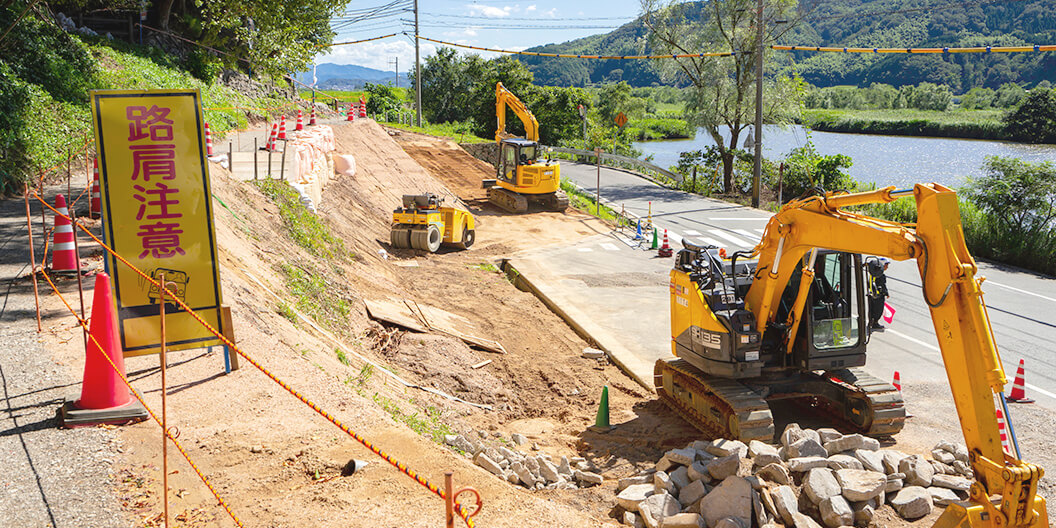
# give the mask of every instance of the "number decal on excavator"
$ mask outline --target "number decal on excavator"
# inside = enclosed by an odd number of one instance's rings
[[[718,333],[707,331],[698,327],[693,327],[692,332],[693,338],[707,348],[721,349],[722,335]]]

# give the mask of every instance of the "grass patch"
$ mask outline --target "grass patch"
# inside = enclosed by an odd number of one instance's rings
[[[320,273],[311,273],[297,266],[284,263],[279,267],[285,279],[287,288],[294,297],[296,308],[324,326],[334,330],[340,330],[345,328],[351,311],[351,307],[348,301],[335,294],[335,288],[327,282]]]
[[[833,132],[867,133],[871,134],[996,139],[1008,139],[1002,119],[1004,110],[965,110],[933,111],[906,109],[868,110],[833,109],[808,109],[803,111],[801,123],[815,130]]]
[[[625,128],[624,134],[639,141],[670,139],[686,139],[695,137],[696,129],[683,119],[677,118],[645,118],[632,120]]]
[[[488,272],[496,273],[500,271],[494,264],[484,262],[474,265],[467,265],[469,268],[478,270]]]
[[[335,351],[336,356],[339,362],[346,366],[350,365],[350,361],[344,351],[340,348],[336,348]]]
[[[576,209],[603,220],[616,221],[618,217],[617,213],[609,207],[603,204],[598,207],[595,195],[586,192],[575,185],[568,179],[562,178],[561,187],[567,195],[571,206]]]
[[[472,134],[470,125],[466,123],[447,123],[437,124],[425,123],[423,127],[388,122],[384,125],[394,128],[435,136],[447,138],[457,143],[493,143],[494,139],[483,138]]]
[[[292,240],[315,256],[329,259],[346,257],[347,253],[342,240],[334,236],[320,218],[301,204],[299,194],[284,181],[273,179],[261,179],[253,183],[270,199],[279,206],[280,215]]]
[[[374,392],[372,399],[396,421],[406,425],[417,433],[442,445],[444,436],[454,434],[453,430],[446,424],[440,421],[442,414],[440,410],[433,406],[426,406],[422,412],[416,412],[409,414],[400,408],[396,401]],[[409,403],[414,404],[413,399]]]
[[[284,317],[295,324],[299,321],[297,315],[294,311],[290,305],[283,301],[280,301],[278,307],[278,312]]]

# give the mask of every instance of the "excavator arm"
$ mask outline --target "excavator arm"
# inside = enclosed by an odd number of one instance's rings
[[[1035,494],[1043,469],[1007,454],[1001,446],[993,396],[1002,392],[1007,381],[994,340],[980,286],[984,279],[976,277],[977,268],[965,245],[955,191],[938,184],[917,184],[913,190],[896,191],[894,187],[853,194],[828,194],[791,202],[770,219],[761,242],[753,251],[759,260],[755,278],[745,300],[749,309],[755,313],[760,333],[775,319],[777,302],[800,261],[815,248],[881,255],[897,260],[916,259],[921,277],[923,296],[929,307],[976,481],[969,491],[969,501],[950,505],[934,526],[939,527],[1048,527],[1045,500]],[[849,206],[889,202],[913,194],[919,212],[916,226],[907,226],[841,209]],[[802,318],[803,302],[798,298],[790,332],[795,332]]]
[[[533,141],[539,141],[539,124],[532,112],[526,107],[522,101],[511,92],[505,88],[501,82],[498,82],[496,86],[496,110],[497,122],[496,141],[500,143],[506,133],[505,129],[506,107],[508,106],[523,123],[526,133],[526,139]]]

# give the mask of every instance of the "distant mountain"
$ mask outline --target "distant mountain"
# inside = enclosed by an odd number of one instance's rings
[[[991,1],[935,4],[934,0],[820,0],[802,4],[812,6],[802,21],[783,37],[781,44],[844,47],[952,47],[1034,45],[1056,44],[1056,13],[1050,0]],[[956,93],[975,87],[997,87],[1006,82],[1014,82],[1031,86],[1043,80],[1056,83],[1056,52],[1032,53],[874,55],[797,52],[782,52],[782,62],[794,65],[806,81],[818,86],[888,84],[897,86],[930,82],[949,85]],[[549,58],[523,56],[519,59],[534,73],[536,85],[577,86],[623,80],[634,86],[646,86],[661,82],[654,66],[647,60],[600,60]],[[647,32],[642,21],[638,19],[608,33],[527,49],[535,52],[617,55],[647,54],[651,52],[645,41]],[[698,18],[704,3],[696,2],[687,6],[687,18]]]
[[[318,80],[318,89],[331,89],[350,90],[363,88],[366,83],[379,84],[396,84],[396,77],[394,72],[374,69],[355,65],[342,65],[330,63],[318,64],[316,71],[316,76]],[[313,72],[309,71],[300,73],[296,76],[297,80],[306,84],[312,84]],[[399,87],[409,87],[409,81],[406,72],[400,72],[399,79]]]

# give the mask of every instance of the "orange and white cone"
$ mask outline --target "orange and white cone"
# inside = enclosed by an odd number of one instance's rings
[[[90,193],[90,204],[89,209],[91,218],[96,219],[101,218],[101,197],[98,158],[93,158],[93,181]]]
[[[204,124],[206,147],[206,151],[207,157],[213,156],[213,146],[211,132],[209,124],[207,123]]]
[[[272,129],[267,143],[266,150],[271,151],[275,151],[275,144],[278,131],[278,124],[276,123],[272,125]]]
[[[277,140],[287,140],[286,131],[286,116],[282,114],[279,126]]]
[[[74,240],[75,235],[64,195],[60,194],[55,197],[55,208],[60,212],[55,216],[54,225],[54,237],[51,271],[57,273],[78,273],[78,257]]]
[[[314,104],[313,104],[310,115],[309,124],[309,126],[315,126],[317,123],[316,110]]]
[[[140,402],[130,396],[130,391],[121,378],[125,373],[122,349],[120,345],[116,313],[108,273],[96,273],[89,333],[91,337],[87,345],[84,373],[80,398],[75,401],[67,401],[60,410],[60,422],[63,427],[81,427],[104,423],[115,424],[138,422],[147,419],[146,411]]]
[[[1012,389],[1006,399],[1006,401],[1014,403],[1035,403],[1033,399],[1026,397],[1025,392],[1025,383],[1024,378],[1025,374],[1024,365],[1024,360],[1020,359],[1016,375]]]
[[[296,131],[300,131],[304,129],[303,122],[303,112],[299,108],[298,112],[295,129]]]
[[[895,371],[892,384],[895,388],[897,390],[901,393],[902,389],[900,378],[900,374],[899,371]]]
[[[355,118],[355,104],[350,102],[346,118],[347,121],[353,121]]]
[[[1003,448],[1007,453],[1012,454],[1013,450],[1008,438],[1006,422],[1003,413],[1001,409],[996,409],[996,414],[1000,438]]]
[[[673,255],[673,251],[669,244],[668,234],[666,229],[664,229],[663,238],[663,242],[661,246],[658,250],[658,255],[661,257],[669,257]]]
[[[368,117],[367,116],[366,105],[366,100],[362,97],[360,98],[359,107],[359,117],[364,118]]]

